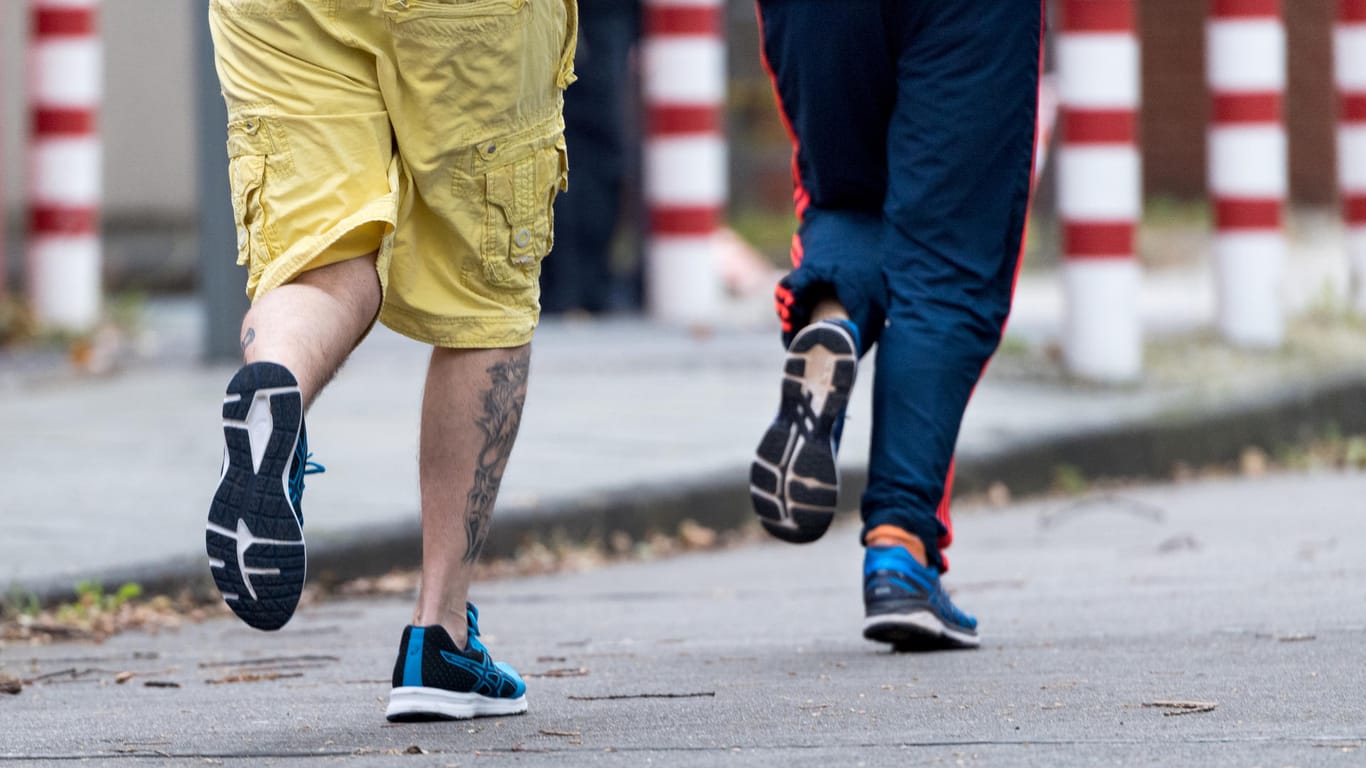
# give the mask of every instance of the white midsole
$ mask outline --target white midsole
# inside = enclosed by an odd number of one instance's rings
[[[525,695],[512,699],[493,698],[470,692],[455,692],[427,687],[398,687],[392,689],[386,713],[390,717],[398,715],[436,715],[456,719],[465,719],[482,716],[494,716],[518,714],[528,711]]]
[[[970,646],[980,646],[980,639],[977,635],[964,633],[953,629],[946,625],[930,611],[922,610],[907,614],[884,614],[866,618],[863,627],[865,631],[874,626],[896,625],[916,628],[930,635],[936,635],[950,638],[963,645]]]

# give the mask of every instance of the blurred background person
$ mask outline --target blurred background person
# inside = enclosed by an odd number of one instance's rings
[[[631,54],[641,34],[640,0],[582,0],[579,7],[579,45],[574,64],[579,78],[567,92],[564,113],[566,139],[575,173],[573,187],[558,197],[555,206],[555,242],[552,257],[543,262],[541,304],[544,314],[581,313],[595,315],[614,310],[636,310],[640,308],[639,269],[620,277],[612,270],[612,243],[622,211],[623,183],[640,140],[627,114],[636,102],[632,95]]]

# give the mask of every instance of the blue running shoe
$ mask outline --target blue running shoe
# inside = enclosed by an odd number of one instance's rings
[[[479,640],[478,609],[473,603],[467,603],[468,638],[466,650],[456,647],[448,632],[440,625],[421,627],[409,626],[404,629],[393,675],[393,686],[385,715],[390,722],[465,719],[476,717],[520,714],[527,711],[524,682],[512,667],[502,662],[494,662],[487,649]]]
[[[958,610],[943,587],[936,569],[921,565],[901,546],[880,547],[866,547],[864,570],[864,597],[866,616],[863,633],[866,639],[893,644],[895,651],[917,651],[976,647],[980,645],[976,619]]]
[[[753,507],[764,527],[775,537],[794,543],[806,543],[820,538],[832,523],[838,500],[839,477],[836,459],[838,437],[857,372],[859,345],[857,327],[847,320],[825,320],[808,325],[797,333],[788,347],[779,412],[759,443],[751,469],[750,492]]]
[[[263,630],[277,630],[290,620],[302,593],[306,569],[301,502],[305,475],[322,471],[322,467],[309,461],[301,393],[295,378],[284,366],[272,363],[253,363],[240,368],[229,384],[222,411],[225,451],[220,481],[210,507],[206,529],[206,546],[212,575],[228,606],[248,625]]]

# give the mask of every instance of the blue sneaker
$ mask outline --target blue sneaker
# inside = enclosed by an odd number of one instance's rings
[[[309,461],[301,395],[296,378],[283,366],[272,363],[253,363],[240,368],[229,384],[222,411],[225,450],[220,481],[210,507],[206,529],[206,545],[212,576],[226,603],[247,625],[264,630],[277,630],[290,620],[302,593],[306,569],[301,502],[305,475],[322,471],[322,467]]]
[[[493,661],[487,649],[479,640],[478,609],[473,603],[467,603],[468,640],[466,649],[457,648],[448,632],[440,625],[422,627],[408,626],[403,630],[386,717],[390,722],[465,719],[482,716],[498,716],[520,714],[527,711],[524,682],[513,668],[505,663]]]
[[[759,443],[751,468],[750,493],[753,507],[764,527],[775,537],[794,543],[808,543],[821,537],[833,521],[838,499],[839,477],[836,459],[838,437],[857,372],[859,345],[857,328],[852,322],[829,320],[810,324],[797,333],[788,347],[779,412]]]
[[[901,546],[866,547],[864,570],[864,597],[866,616],[863,633],[866,639],[893,644],[896,651],[912,651],[979,647],[976,618],[957,610],[942,585],[937,570],[921,565]]]

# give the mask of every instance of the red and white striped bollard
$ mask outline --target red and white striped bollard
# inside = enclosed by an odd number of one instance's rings
[[[644,189],[649,221],[646,263],[646,304],[651,316],[668,322],[701,324],[714,318],[719,308],[722,289],[717,241],[728,193],[726,148],[722,119],[726,85],[723,0],[645,0],[645,39],[643,45],[643,86],[647,123]]]
[[[1062,6],[1062,33],[1057,47],[1062,146],[1058,154],[1059,206],[1063,232],[1064,323],[1062,345],[1066,367],[1074,375],[1091,381],[1120,382],[1138,378],[1142,365],[1142,330],[1138,302],[1142,273],[1135,257],[1135,236],[1142,209],[1140,153],[1137,144],[1137,120],[1140,98],[1140,58],[1132,0],[1065,0]]]
[[[1349,297],[1353,309],[1359,314],[1366,314],[1366,0],[1340,0],[1335,35],[1335,76],[1339,98],[1338,157],[1338,175],[1344,221],[1346,228],[1351,289]]]
[[[1282,119],[1282,104],[1286,81],[1286,41],[1279,0],[1212,0],[1207,32],[1208,80],[1213,102],[1213,122],[1209,136],[1209,190],[1214,199],[1216,226],[1214,247],[1219,329],[1225,340],[1243,347],[1274,348],[1284,341],[1285,328],[1282,284],[1287,249],[1283,226],[1283,210],[1287,189],[1287,141]]]
[[[78,332],[92,329],[99,320],[101,297],[101,245],[99,234],[102,153],[96,121],[102,94],[102,48],[96,21],[100,0],[31,0],[32,39],[30,53],[30,114],[31,118],[29,196],[28,281],[30,300],[38,320],[45,326]]]

